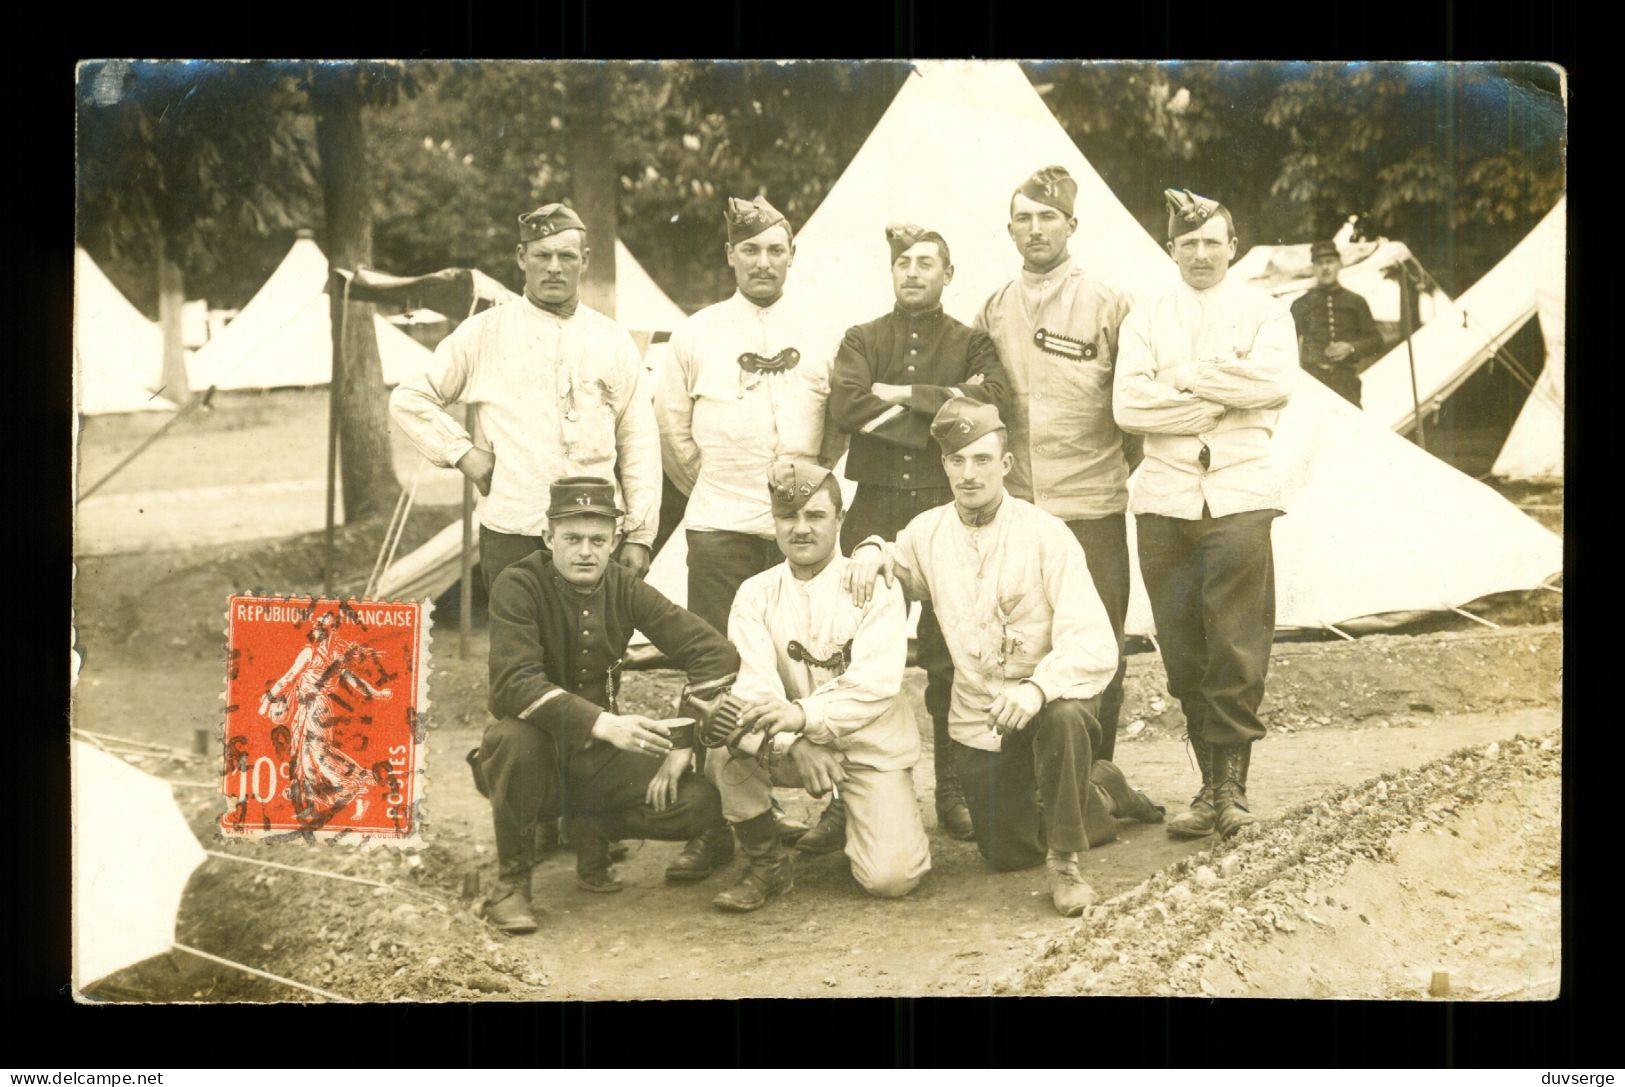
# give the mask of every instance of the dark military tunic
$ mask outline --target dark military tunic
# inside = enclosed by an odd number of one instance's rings
[[[1381,350],[1383,342],[1366,301],[1361,295],[1338,284],[1328,288],[1314,287],[1291,304],[1291,312],[1297,329],[1302,367],[1357,407],[1360,403],[1361,386],[1359,375],[1363,365]],[[1349,342],[1354,348],[1353,354],[1337,362],[1327,359],[1325,353],[1329,344],[1335,341]]]

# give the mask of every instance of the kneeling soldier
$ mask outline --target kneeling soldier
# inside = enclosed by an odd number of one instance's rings
[[[1082,547],[1063,521],[1006,492],[1003,481],[1013,466],[1005,426],[993,406],[958,398],[943,405],[931,425],[954,496],[953,503],[919,514],[888,545],[874,536],[860,544],[847,564],[847,586],[859,603],[867,600],[878,573],[895,574],[910,595],[934,603],[955,668],[949,716],[952,746],[979,850],[992,866],[1003,871],[1046,863],[1054,907],[1065,916],[1078,915],[1095,897],[1079,870],[1079,854],[1116,837],[1116,817],[1158,822],[1164,811],[1129,786],[1117,766],[1092,754],[1102,735],[1096,714],[1100,694],[1118,670],[1116,636],[1089,573]]]
[[[525,933],[537,928],[529,889],[537,814],[545,808],[564,811],[576,846],[578,885],[589,891],[621,890],[610,868],[609,841],[618,839],[699,840],[666,872],[669,879],[701,879],[733,855],[715,788],[690,770],[692,749],[675,745],[667,725],[639,715],[618,713],[616,701],[624,652],[635,627],[686,673],[695,694],[733,682],[739,655],[711,626],[671,602],[626,567],[610,561],[619,536],[613,483],[596,477],[570,477],[552,483],[544,550],[513,563],[498,576],[490,592],[490,708],[497,721],[486,731],[476,764],[492,803],[500,881],[483,905],[484,917],[506,932]]]
[[[911,770],[922,752],[917,726],[902,683],[907,651],[906,606],[901,590],[892,586],[876,592],[863,607],[855,605],[842,584],[847,561],[836,546],[844,513],[841,492],[831,470],[807,461],[783,461],[770,468],[768,479],[777,545],[787,561],[743,582],[730,612],[729,637],[740,654],[739,676],[732,693],[740,709],[737,724],[760,738],[757,758],[744,754],[737,744],[709,754],[705,771],[721,792],[723,809],[750,861],[741,882],[713,900],[719,910],[750,911],[793,886],[790,855],[774,833],[770,804],[773,785],[803,787],[815,797],[833,793],[844,798],[847,811],[844,842],[854,877],[871,895],[896,898],[910,892],[930,868],[929,846],[917,806]]]

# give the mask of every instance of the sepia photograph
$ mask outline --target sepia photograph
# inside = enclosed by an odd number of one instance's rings
[[[105,61],[75,68],[71,709],[72,993],[80,1004],[325,1003],[1055,996],[1262,997],[1416,1002],[1554,1001],[1562,992],[1565,369],[1569,75],[1553,63],[1049,61]]]

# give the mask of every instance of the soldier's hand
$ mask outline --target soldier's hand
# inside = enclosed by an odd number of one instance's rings
[[[989,727],[1001,734],[1022,729],[1032,720],[1043,707],[1043,694],[1035,684],[1024,681],[1003,690],[995,698],[989,711]]]
[[[645,577],[651,565],[651,552],[646,544],[628,542],[623,544],[617,557],[617,561],[632,572],[636,577],[641,578]]]
[[[747,707],[740,715],[740,723],[763,732],[769,737],[782,732],[799,733],[805,729],[807,721],[803,707],[797,703],[778,701],[769,701]]]
[[[469,479],[473,482],[482,495],[488,495],[492,480],[496,461],[493,451],[473,447],[458,460],[456,467]]]
[[[819,797],[827,794],[847,777],[840,757],[825,747],[815,744],[803,737],[795,742],[790,749],[790,756],[797,770],[803,786],[812,796]]]
[[[1354,352],[1353,344],[1343,341],[1332,341],[1326,348],[1324,354],[1327,359],[1336,362],[1341,361],[1351,356]]]
[[[590,732],[592,737],[611,744],[618,749],[654,757],[666,757],[673,749],[664,724],[641,715],[620,715],[603,712],[595,721]]]
[[[854,603],[861,608],[867,605],[872,595],[877,576],[883,575],[889,588],[894,582],[894,563],[885,548],[876,544],[861,545],[855,549],[849,561],[844,577],[844,587]]]
[[[679,781],[693,763],[693,749],[673,749],[651,780],[646,793],[646,801],[659,813],[676,803]]]

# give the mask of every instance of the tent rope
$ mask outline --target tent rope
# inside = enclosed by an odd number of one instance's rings
[[[240,856],[215,850],[204,849],[206,855],[240,863],[310,875],[332,880],[348,882],[435,899],[444,899],[439,895],[418,889],[325,870],[285,864]]]
[[[323,997],[329,1000],[342,1003],[357,1003],[355,999],[249,966],[205,952],[187,945],[176,942],[172,946],[176,949],[214,963]]]
[[[1472,320],[1467,309],[1460,308],[1462,327],[1478,333],[1493,357],[1499,360],[1532,395],[1539,393],[1547,402],[1547,406],[1561,408],[1561,404],[1552,396],[1538,390],[1538,374],[1532,375],[1527,367],[1500,342]],[[1437,280],[1426,268],[1413,258],[1412,264],[1426,282],[1436,291],[1449,297]]]

